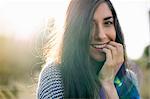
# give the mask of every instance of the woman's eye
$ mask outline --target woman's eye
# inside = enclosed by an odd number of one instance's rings
[[[113,24],[113,22],[111,21],[107,21],[103,23],[105,24],[103,25],[109,26]]]

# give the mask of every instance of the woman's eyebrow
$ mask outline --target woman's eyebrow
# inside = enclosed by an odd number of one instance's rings
[[[114,18],[111,16],[107,17],[103,19],[106,20],[113,18],[112,19]]]

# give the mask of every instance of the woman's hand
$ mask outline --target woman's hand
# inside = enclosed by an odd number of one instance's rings
[[[106,60],[102,68],[99,73],[99,80],[102,82],[108,81],[113,82],[116,75],[121,66],[124,61],[124,52],[123,45],[119,43],[111,41],[111,42],[108,43],[104,49],[103,47],[103,52],[107,53],[106,54]]]

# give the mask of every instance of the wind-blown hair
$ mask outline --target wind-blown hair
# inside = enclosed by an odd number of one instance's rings
[[[105,62],[97,62],[90,57],[89,49],[90,39],[92,28],[92,22],[94,13],[99,4],[103,2],[107,3],[112,13],[114,21],[114,25],[116,32],[116,42],[120,43],[123,45],[124,49],[124,53],[125,53],[125,48],[123,36],[117,16],[112,4],[109,0],[71,0],[67,11],[65,23],[64,32],[62,37],[62,41],[60,49],[58,52],[59,57],[59,61],[58,63],[61,69],[62,76],[64,88],[64,97],[67,98],[98,98],[99,96],[99,91],[101,87],[101,85],[98,79],[98,73],[102,67],[104,63]],[[122,81],[122,79],[126,77],[126,54],[124,54],[124,56],[125,60],[119,71],[116,76],[116,78]],[[123,94],[122,96],[118,96],[120,97],[124,97]],[[131,81],[131,84],[133,85]],[[117,84],[116,87],[117,89]],[[119,94],[120,95],[123,93]]]

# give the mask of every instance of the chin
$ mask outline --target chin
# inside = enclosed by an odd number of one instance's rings
[[[95,54],[93,53],[91,56],[94,60],[98,62],[102,62],[106,60],[106,56],[105,53]]]

